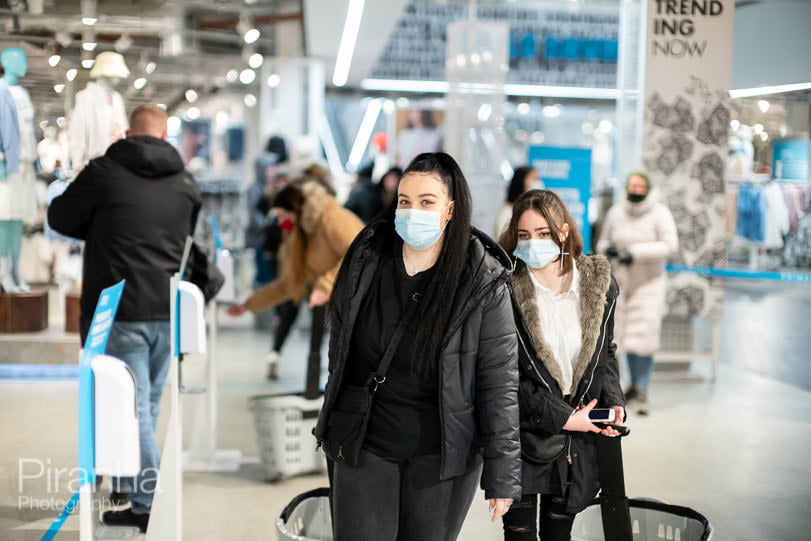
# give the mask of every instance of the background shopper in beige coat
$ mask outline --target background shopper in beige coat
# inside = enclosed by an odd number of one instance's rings
[[[611,260],[620,289],[615,322],[615,340],[621,350],[626,353],[630,370],[631,386],[625,393],[631,409],[635,405],[639,414],[648,414],[648,388],[653,366],[653,355],[659,348],[661,324],[665,306],[666,279],[665,262],[678,251],[678,236],[673,216],[665,205],[659,202],[646,174],[641,171],[629,174],[626,187],[626,200],[613,206],[608,212],[597,248],[598,252],[606,254]]]
[[[255,313],[261,312],[288,300],[299,302],[308,295],[310,307],[323,307],[329,300],[336,276],[344,255],[357,234],[364,225],[354,213],[342,207],[320,182],[309,181],[300,185],[292,184],[281,190],[274,199],[272,212],[278,217],[280,227],[287,232],[280,248],[281,271],[278,278],[253,292],[243,303],[229,307],[228,314],[236,317],[249,310]],[[269,367],[269,374],[275,375],[276,367],[274,361]]]

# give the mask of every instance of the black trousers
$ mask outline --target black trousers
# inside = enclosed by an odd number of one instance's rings
[[[505,541],[537,541],[539,532],[541,541],[569,541],[575,515],[566,513],[566,501],[565,497],[543,494],[540,499],[540,510],[538,506],[538,495],[533,494],[523,496],[520,502],[515,502],[510,509],[502,518]],[[536,516],[539,526],[536,528]]]
[[[272,351],[280,352],[298,316],[300,306],[299,303],[292,301],[286,301],[275,308],[278,319],[277,325],[273,334],[272,347]]]
[[[482,467],[482,458],[478,456],[462,476],[442,481],[439,476],[441,456],[418,457],[407,461],[388,460],[363,449],[357,469],[339,463],[335,464],[332,482],[333,506],[333,527],[336,541],[451,541],[457,538],[475,493]]]

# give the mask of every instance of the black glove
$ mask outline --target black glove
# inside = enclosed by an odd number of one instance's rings
[[[612,244],[607,247],[605,251],[605,255],[609,258],[614,258],[618,257],[619,253],[619,251],[616,245],[612,243]]]
[[[627,250],[623,250],[619,255],[619,259],[618,260],[621,265],[631,265],[633,262],[633,257],[631,253]]]

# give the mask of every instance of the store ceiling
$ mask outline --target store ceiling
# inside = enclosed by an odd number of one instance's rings
[[[132,73],[121,89],[130,107],[149,102],[164,103],[171,108],[182,103],[186,89],[194,88],[201,97],[229,88],[242,92],[247,89],[238,82],[228,82],[225,77],[228,70],[246,68],[248,55],[257,50],[265,55],[308,56],[323,59],[331,76],[349,0],[0,0],[0,49],[13,46],[23,48],[29,57],[29,71],[22,82],[31,93],[39,118],[52,121],[63,115],[73,93],[83,88],[88,80],[88,71],[80,66],[83,56],[91,58],[103,50],[119,50],[123,54]],[[397,22],[400,12],[409,0],[368,0],[365,7],[350,74],[350,88],[368,74]],[[262,32],[259,40],[249,47],[244,43],[241,32],[252,24]],[[98,22],[92,28],[81,23],[82,7],[95,6]],[[283,25],[298,26],[297,39],[276,40]],[[550,4],[542,1],[479,0],[480,4]],[[99,46],[91,53],[81,51],[88,31]],[[763,2],[759,0],[735,0],[739,10]],[[132,82],[139,77],[146,77],[149,81],[142,90],[134,89]],[[71,84],[64,76],[72,68],[78,69],[78,76]],[[62,55],[59,64],[52,68],[47,61],[55,53]],[[580,0],[581,4],[615,3],[619,0]],[[56,84],[67,85],[60,95],[53,89]],[[157,64],[154,73],[145,73],[151,62]],[[36,4],[42,4],[42,11],[37,13]]]
[[[21,82],[30,92],[39,118],[53,121],[64,114],[71,95],[86,86],[89,70],[81,68],[82,58],[93,58],[101,51],[116,50],[124,55],[131,73],[128,80],[122,82],[120,89],[130,108],[145,103],[163,103],[170,107],[181,103],[187,88],[194,88],[201,97],[231,85],[245,89],[239,82],[228,82],[225,77],[230,69],[245,69],[249,55],[258,51],[267,57],[276,54],[276,31],[279,24],[302,25],[302,0],[218,0],[200,1],[176,0],[43,0],[41,13],[36,8],[37,0],[0,0],[0,49],[20,46],[28,55],[28,72]],[[253,44],[245,44],[242,34],[252,26],[261,31],[261,37]],[[92,27],[82,23],[83,9],[94,8],[98,21]],[[149,80],[142,90],[135,89],[132,83],[141,76]],[[72,67],[79,72],[73,83],[66,80],[66,75]],[[82,44],[88,41],[98,43],[92,52],[83,51]],[[48,59],[57,53],[62,58],[54,68],[49,65]],[[54,85],[66,84],[60,95],[55,91]],[[150,63],[156,65],[153,73],[147,73]],[[299,55],[303,54],[303,44],[298,44]]]

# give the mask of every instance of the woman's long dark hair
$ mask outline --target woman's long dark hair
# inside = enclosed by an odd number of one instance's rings
[[[421,153],[414,158],[403,173],[403,178],[411,173],[435,173],[446,186],[449,198],[454,202],[452,217],[445,228],[442,248],[437,261],[433,277],[422,297],[422,301],[416,316],[417,328],[415,354],[412,363],[412,369],[423,389],[436,389],[438,382],[438,363],[443,340],[453,315],[452,310],[461,275],[467,261],[471,232],[471,221],[472,203],[470,191],[466,180],[456,161],[447,153]],[[396,198],[383,215],[393,223],[397,203]]]
[[[509,203],[514,203],[518,198],[522,194],[526,191],[525,183],[527,175],[535,169],[533,167],[527,166],[522,166],[515,169],[513,176],[509,184],[506,202]]]

